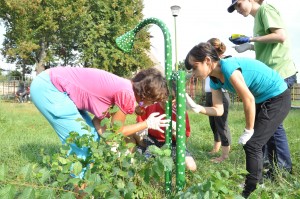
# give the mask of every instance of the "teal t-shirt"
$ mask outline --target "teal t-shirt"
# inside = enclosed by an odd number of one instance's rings
[[[230,81],[230,77],[235,70],[240,70],[244,78],[246,84],[252,94],[255,98],[255,102],[258,103],[264,102],[266,100],[276,96],[282,93],[287,89],[287,85],[277,72],[273,70],[260,61],[249,58],[235,57],[233,58],[222,59],[220,62],[221,66],[221,70],[224,75],[224,79],[225,79],[224,83],[218,80],[215,83],[211,78],[210,83],[211,88],[217,90],[221,88],[225,89],[231,92],[236,93]]]
[[[254,48],[256,56],[256,59],[264,63],[268,66],[277,71],[284,79],[293,75],[297,72],[296,67],[292,59],[289,40],[288,39],[283,43],[268,43],[254,42]],[[279,12],[270,4],[262,4],[258,10],[255,16],[254,23],[253,35],[254,37],[266,35],[271,33],[270,28],[280,28],[285,29],[285,26]]]

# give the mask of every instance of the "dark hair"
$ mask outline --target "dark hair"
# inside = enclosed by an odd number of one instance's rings
[[[188,62],[188,58],[191,56],[192,57],[197,61],[199,62],[203,62],[206,57],[210,57],[213,61],[219,61],[220,59],[218,54],[215,48],[210,43],[204,42],[206,43],[202,42],[204,43],[199,43],[199,44],[193,47],[187,55],[185,62],[185,66],[187,70],[188,70],[192,69],[192,65]]]
[[[223,42],[222,43],[220,39],[216,38],[212,38],[207,41],[207,42],[211,44],[216,50],[220,58],[221,57],[222,57],[226,50],[226,46]]]
[[[157,102],[166,101],[168,98],[169,93],[166,80],[158,69],[152,68],[148,68],[150,69],[146,69],[142,70],[135,75],[132,79],[134,93],[142,99],[144,100],[145,99],[150,101]]]

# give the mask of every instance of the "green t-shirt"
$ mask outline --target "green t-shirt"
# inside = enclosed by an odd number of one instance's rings
[[[282,76],[280,77],[286,78],[291,76],[295,74],[297,70],[291,56],[289,40],[288,39],[283,43],[267,43],[255,42],[254,46],[256,57],[256,59],[261,61],[270,67],[278,72]],[[270,4],[262,4],[255,15],[255,19],[253,32],[254,37],[266,35],[271,33],[269,28],[280,28],[284,29],[285,27],[279,12]]]

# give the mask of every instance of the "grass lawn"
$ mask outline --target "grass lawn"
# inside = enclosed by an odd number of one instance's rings
[[[40,149],[44,148],[47,154],[51,154],[59,150],[60,142],[56,134],[46,120],[38,111],[33,104],[0,103],[0,138],[1,142],[0,149],[0,162],[9,166],[9,172],[12,177],[21,167],[29,163],[37,163],[41,162],[39,155]],[[242,146],[237,144],[239,138],[245,126],[244,119],[243,107],[241,103],[236,103],[230,107],[229,116],[229,125],[232,136],[232,145],[229,159],[220,164],[210,163],[211,156],[207,153],[212,149],[213,139],[213,135],[210,129],[207,116],[196,114],[189,112],[191,128],[191,136],[188,140],[187,146],[189,150],[193,155],[197,164],[197,171],[193,173],[187,171],[187,185],[188,187],[202,182],[211,177],[211,175],[217,171],[226,170],[245,170],[245,156]],[[296,163],[300,161],[300,119],[300,109],[292,109],[284,123],[288,138],[293,162],[293,175],[283,178],[279,178],[277,182],[265,181],[266,186],[265,190],[271,195],[275,193],[282,198],[300,198],[300,165]],[[238,193],[242,190],[239,186],[245,179],[237,179],[235,184],[230,188]],[[129,116],[127,123],[135,122],[135,116]]]

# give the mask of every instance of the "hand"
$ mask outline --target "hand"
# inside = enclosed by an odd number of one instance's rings
[[[174,121],[172,121],[172,135],[175,136],[176,136],[176,122]]]
[[[161,119],[163,118],[167,115],[165,114],[159,115],[159,113],[157,112],[153,112],[155,113],[150,114],[148,118],[146,120],[147,125],[149,129],[157,130],[161,132],[161,133],[165,133],[164,132],[161,128],[162,127],[168,127],[170,122],[170,120],[168,119]]]
[[[251,138],[254,133],[254,129],[248,130],[249,129],[245,129],[244,132],[240,137],[238,143],[241,144],[245,145],[250,138]]]
[[[246,43],[232,47],[239,53],[240,53],[244,52],[248,50],[252,50],[253,48],[253,44],[247,43]]]
[[[144,136],[148,135],[148,129],[146,129],[141,131],[140,131],[136,133],[137,135],[141,137],[146,137]]]
[[[111,145],[111,151],[113,152],[117,152],[118,150],[119,144],[113,143]]]
[[[232,34],[231,38],[230,36],[229,39],[230,41],[235,44],[238,45],[246,43],[249,43],[250,41],[250,37],[243,35],[236,34]]]
[[[202,112],[201,111],[204,107],[195,103],[191,97],[186,93],[186,100],[187,108],[191,109],[195,112],[198,113]]]

